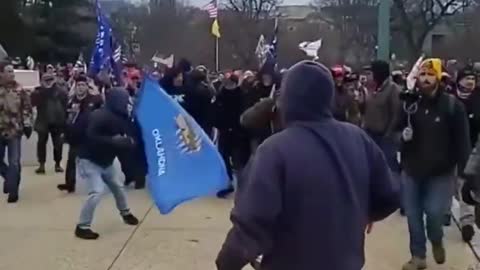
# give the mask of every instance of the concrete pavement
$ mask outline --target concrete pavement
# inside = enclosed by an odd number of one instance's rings
[[[115,209],[112,197],[108,194],[97,210],[94,229],[102,235],[98,241],[78,240],[72,235],[83,199],[82,195],[67,195],[58,191],[55,185],[61,182],[63,176],[53,174],[50,166],[50,172],[45,176],[34,176],[34,167],[24,168],[20,202],[15,205],[6,205],[4,197],[0,198],[0,211],[2,218],[0,224],[0,270],[28,270],[32,269],[65,270],[142,270],[157,269],[180,270],[199,270],[214,269],[214,260],[229,227],[228,214],[232,204],[232,200],[203,199],[185,204],[168,216],[161,216],[153,206],[145,191],[129,190],[128,195],[132,210],[143,222],[137,227],[131,227],[123,224]],[[384,223],[376,224],[372,233],[367,238],[366,252],[367,262],[365,269],[378,270],[398,270],[408,258],[408,236],[405,219],[396,214]],[[476,261],[469,247],[461,242],[460,232],[452,225],[447,231],[447,244],[448,260],[445,266],[437,266],[430,260],[431,269],[465,270]]]
[[[0,270],[28,270],[32,269],[51,270],[198,270],[215,269],[214,260],[230,225],[228,217],[232,204],[232,200],[204,199],[186,203],[167,216],[161,216],[152,204],[146,191],[128,190],[128,198],[132,211],[142,222],[137,228],[123,224],[115,209],[113,198],[109,193],[96,211],[94,229],[102,235],[98,241],[87,241],[76,239],[73,232],[84,197],[80,184],[78,188],[80,194],[68,195],[57,190],[55,186],[63,181],[63,175],[53,174],[53,163],[47,166],[47,176],[38,176],[34,174],[35,167],[25,167],[22,171],[22,184],[19,203],[14,205],[6,205],[6,196],[0,197],[0,212],[2,216],[0,224]],[[386,221],[375,225],[372,234],[368,235],[366,247],[366,270],[399,270],[404,262],[409,259],[407,226],[404,218],[396,214]],[[429,260],[430,269],[467,270],[469,266],[476,264],[476,260],[469,246],[462,243],[460,233],[454,225],[446,229],[448,263],[443,266],[438,266]],[[36,137],[29,140],[24,140],[22,152],[24,166],[36,165],[35,150]],[[52,152],[49,142],[48,160],[52,160]],[[480,246],[480,231],[476,237],[476,246]]]

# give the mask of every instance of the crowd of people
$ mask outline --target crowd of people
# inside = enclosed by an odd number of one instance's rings
[[[173,67],[154,71],[149,75],[158,81],[163,90],[179,103],[217,144],[226,165],[231,184],[229,188],[218,193],[218,197],[225,198],[234,191],[233,180],[237,179],[235,205],[232,214],[233,226],[217,259],[217,268],[223,270],[241,269],[246,264],[261,264],[263,269],[311,269],[321,258],[324,269],[362,269],[364,262],[364,231],[374,222],[380,221],[399,209],[407,218],[410,235],[410,252],[413,258],[403,266],[403,270],[426,269],[427,236],[435,261],[442,265],[446,259],[442,227],[449,224],[452,199],[455,194],[460,200],[462,239],[468,243],[474,236],[475,215],[471,204],[476,204],[476,172],[465,173],[464,166],[475,161],[469,157],[480,133],[480,95],[477,89],[477,71],[469,64],[454,74],[447,74],[440,59],[430,58],[420,64],[415,88],[406,90],[406,72],[392,71],[388,62],[374,61],[357,72],[342,64],[328,68],[316,62],[304,61],[279,72],[274,65],[264,65],[258,71],[232,70],[213,75],[202,65],[194,67],[187,60],[181,60]],[[146,163],[140,131],[132,112],[144,73],[132,65],[124,69],[124,82],[114,83],[108,73],[101,73],[92,80],[84,71],[69,64],[64,67],[47,66],[41,73],[41,85],[31,92],[25,91],[15,79],[13,66],[7,62],[0,65],[0,173],[5,180],[3,190],[11,204],[18,201],[21,176],[21,139],[37,133],[38,174],[46,174],[46,147],[48,136],[52,137],[55,172],[62,173],[63,145],[68,142],[69,149],[64,182],[57,186],[60,191],[75,192],[76,176],[87,183],[89,194],[80,214],[75,233],[78,238],[97,239],[100,235],[91,230],[94,211],[100,200],[105,184],[113,193],[117,207],[125,223],[136,226],[139,220],[130,212],[123,187],[132,184],[139,190],[145,187]],[[113,161],[119,159],[125,178],[124,186],[114,180]]]

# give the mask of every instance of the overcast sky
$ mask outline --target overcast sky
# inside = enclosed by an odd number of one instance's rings
[[[293,5],[304,4],[308,4],[312,1],[310,0],[283,0],[283,4],[286,5]],[[204,5],[210,1],[211,0],[189,0],[193,5],[200,6]],[[129,0],[132,2],[147,2],[149,1],[141,0]],[[222,2],[222,0],[219,1]]]
[[[283,0],[283,4],[286,5],[293,5],[304,4],[308,4],[312,1],[310,0]],[[193,3],[191,4],[199,5],[203,5],[201,4],[206,3],[210,1],[208,0],[189,0]],[[221,3],[221,0],[220,1]]]

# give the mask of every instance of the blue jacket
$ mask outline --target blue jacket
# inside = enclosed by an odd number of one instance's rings
[[[369,222],[382,220],[398,209],[400,203],[399,184],[394,181],[381,150],[361,129],[351,124],[339,122],[332,117],[334,94],[334,82],[327,67],[314,62],[300,62],[288,71],[280,93],[279,110],[287,128],[268,139],[259,147],[245,174],[246,180],[237,194],[235,206],[230,215],[233,225],[217,259],[217,269],[236,270],[263,254],[260,270],[306,270],[317,269],[360,270],[364,264],[364,251],[365,229]]]

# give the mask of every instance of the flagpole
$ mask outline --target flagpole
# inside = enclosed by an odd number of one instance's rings
[[[219,38],[217,37],[215,37],[215,66],[217,73],[219,70]]]

